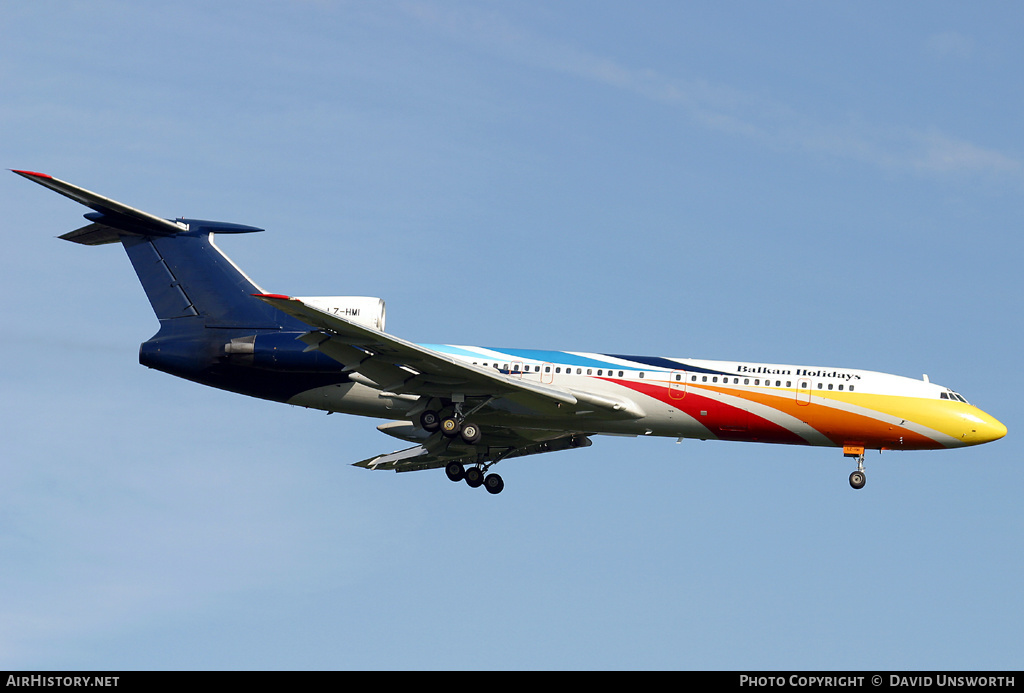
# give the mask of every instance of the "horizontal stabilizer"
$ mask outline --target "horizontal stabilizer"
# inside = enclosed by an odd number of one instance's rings
[[[121,233],[115,228],[98,223],[93,223],[59,236],[59,238],[80,244],[93,246],[119,242]]]
[[[96,245],[109,242],[103,234],[93,236],[91,241],[83,240],[91,234],[96,234],[101,230],[93,227],[100,226],[134,234],[156,236],[170,236],[188,230],[187,225],[160,218],[148,213],[128,206],[87,190],[45,174],[30,171],[14,170],[13,172],[95,210],[100,215],[86,215],[94,224],[62,236],[74,236],[66,239],[89,245]],[[84,232],[80,237],[74,235]]]

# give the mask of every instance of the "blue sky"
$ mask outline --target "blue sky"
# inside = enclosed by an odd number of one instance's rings
[[[1021,466],[1013,448],[1021,423],[1019,359],[1024,166],[1019,3],[467,2],[42,2],[5,4],[0,23],[0,147],[4,167],[43,171],[161,216],[217,219],[265,227],[268,233],[222,239],[221,247],[268,291],[301,295],[360,294],[386,298],[389,331],[413,341],[844,366],[929,378],[955,389],[1009,426],[1007,439],[972,450],[868,455],[866,489],[849,489],[850,463],[834,450],[659,439],[600,438],[588,449],[507,461],[500,497],[452,484],[439,471],[397,475],[352,468],[349,463],[397,447],[371,420],[315,413],[208,389],[138,366],[137,349],[158,327],[123,251],[54,240],[80,224],[84,208],[13,175],[0,179],[5,252],[0,254],[2,431],[0,502],[0,668],[31,669],[537,669],[977,669],[1019,669],[1023,663]]]

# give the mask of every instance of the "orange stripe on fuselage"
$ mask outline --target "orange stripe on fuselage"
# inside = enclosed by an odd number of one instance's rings
[[[850,412],[813,401],[807,404],[797,404],[795,390],[753,391],[748,389],[720,387],[688,383],[683,398],[671,397],[666,383],[653,381],[643,384],[632,381],[617,381],[678,409],[700,421],[707,418],[700,415],[709,406],[733,410],[727,414],[734,419],[741,417],[740,408],[699,393],[700,390],[731,396],[762,405],[802,421],[825,436],[836,446],[852,443],[874,449],[938,449],[946,447],[933,439],[904,427],[875,419],[869,415]],[[720,438],[761,442],[808,443],[792,431],[753,412],[746,411],[746,430],[711,428]],[[902,397],[829,392],[812,394],[815,400],[825,398],[875,411],[884,416],[897,416]],[[883,411],[877,407],[880,400],[892,404]]]
[[[869,448],[932,449],[945,447],[935,440],[904,427],[879,420],[867,415],[850,412],[813,401],[808,404],[797,404],[795,390],[782,390],[777,394],[715,388],[706,388],[714,391],[735,396],[765,405],[784,413],[800,419],[830,439],[838,446],[853,442]],[[831,393],[825,398],[879,411],[856,400],[861,397],[855,393],[844,394]],[[898,405],[899,398],[893,397],[893,404]],[[815,394],[813,399],[821,399],[823,395]],[[884,415],[890,412],[878,412]]]

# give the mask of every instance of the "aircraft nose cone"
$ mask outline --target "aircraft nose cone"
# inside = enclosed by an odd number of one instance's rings
[[[1007,427],[999,421],[992,417],[988,417],[989,421],[984,425],[984,429],[979,432],[987,443],[1004,437],[1007,433]]]
[[[965,417],[968,427],[964,437],[967,444],[981,444],[1000,439],[1007,434],[1007,427],[995,418],[979,410],[976,415],[972,415]]]

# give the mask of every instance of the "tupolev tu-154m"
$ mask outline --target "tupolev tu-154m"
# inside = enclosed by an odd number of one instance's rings
[[[489,469],[504,459],[589,446],[594,435],[657,436],[835,447],[857,462],[848,480],[855,490],[865,486],[864,450],[928,450],[978,445],[1004,437],[1007,427],[952,390],[929,381],[857,369],[605,354],[411,343],[385,332],[385,303],[379,298],[344,296],[300,297],[264,292],[214,244],[215,234],[250,233],[263,229],[225,222],[160,218],[39,172],[13,172],[89,207],[88,224],[59,237],[83,245],[122,244],[160,322],[160,330],[140,347],[140,364],[189,380],[250,396],[311,408],[390,420],[378,429],[413,446],[353,463],[364,468],[400,472],[444,468],[448,478],[499,494],[505,482]]]

